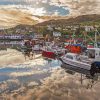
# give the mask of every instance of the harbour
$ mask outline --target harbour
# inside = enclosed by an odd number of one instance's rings
[[[100,98],[100,4],[99,0],[94,0],[96,1],[90,0],[55,0],[4,0],[0,2],[0,100],[99,100]]]

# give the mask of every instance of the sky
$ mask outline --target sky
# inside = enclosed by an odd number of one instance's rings
[[[0,0],[0,5],[5,5],[3,6],[12,5],[25,5],[30,6],[30,4],[33,9],[34,11],[34,9],[38,12],[37,15],[58,15],[62,16],[71,15],[75,15],[90,14],[100,14],[100,0],[2,0],[2,1]]]

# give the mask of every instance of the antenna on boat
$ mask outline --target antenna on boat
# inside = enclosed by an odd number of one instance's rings
[[[95,40],[94,47],[97,47],[97,29],[95,29]]]
[[[100,36],[100,34],[96,28],[95,30],[95,42],[94,47],[98,48],[96,47],[98,47],[97,42],[97,35],[99,34]]]
[[[72,42],[73,40],[75,45],[76,44],[75,41],[76,43],[75,38],[76,29],[77,28],[73,27],[73,31],[72,38]]]

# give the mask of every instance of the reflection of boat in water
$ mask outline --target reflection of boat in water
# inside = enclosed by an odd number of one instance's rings
[[[86,74],[91,74],[93,76],[95,75],[93,74],[100,73],[100,49],[98,48],[91,48],[93,49],[88,49],[87,54],[89,56],[74,54],[76,53],[68,53],[62,57],[61,56],[62,66],[63,68],[71,70],[79,73]]]

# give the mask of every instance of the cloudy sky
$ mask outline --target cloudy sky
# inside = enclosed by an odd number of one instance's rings
[[[63,16],[71,14],[69,15],[75,15],[88,14],[92,14],[97,13],[95,14],[100,14],[100,0],[2,0],[1,2],[0,0],[0,5],[31,5],[31,7],[35,9],[38,12],[37,15],[61,15]]]

